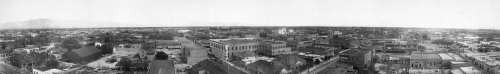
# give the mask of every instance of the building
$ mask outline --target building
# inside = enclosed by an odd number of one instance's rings
[[[447,38],[445,36],[445,35],[440,32],[434,32],[436,33],[431,33],[427,35],[430,40],[434,40]]]
[[[500,58],[498,53],[475,53],[471,52],[473,53],[465,53],[466,59],[469,59],[475,66],[484,71],[488,74],[500,74]]]
[[[159,51],[164,52],[169,55],[169,56],[173,58],[174,57],[182,56],[181,55],[181,53],[185,52],[184,48],[179,41],[173,40],[157,40],[155,41],[156,47],[156,51]]]
[[[134,55],[140,52],[143,52],[141,47],[143,47],[139,44],[121,44],[117,46],[118,47],[113,48],[113,53],[116,54],[125,56],[130,55]]]
[[[423,53],[420,53],[416,54],[411,54],[410,57],[410,68],[413,69],[438,69],[442,67],[445,62],[442,59],[438,54],[431,54]]]
[[[228,65],[228,64],[216,62],[216,60],[203,60],[196,64],[191,67],[191,68],[187,70],[187,74],[248,74],[244,72]]]
[[[379,57],[378,55],[379,59],[378,61],[383,64],[398,64],[405,65],[410,63],[410,59],[408,58],[411,56],[405,55],[398,55],[390,54],[392,55],[386,54],[382,55],[379,55]]]
[[[175,40],[155,40],[156,49],[182,49],[183,48],[180,42],[179,42]]]
[[[255,52],[258,48],[260,44],[258,40],[253,38],[232,38],[228,39],[210,39],[210,49],[209,53],[219,59],[225,60],[229,60],[231,56],[232,57],[246,57],[255,56]]]
[[[63,74],[64,71],[59,69],[55,69],[41,68],[35,68],[32,70],[32,74]]]
[[[317,45],[326,45],[330,44],[329,40],[331,39],[327,36],[322,36],[318,37],[315,41],[314,39],[314,44]]]
[[[342,32],[338,31],[334,31],[330,30],[328,31],[329,33],[328,34],[330,37],[342,35]]]
[[[297,47],[301,48],[299,47],[305,47],[312,46],[313,45],[313,41],[301,41],[297,42],[296,48]]]
[[[339,54],[340,60],[338,61],[346,63],[351,64],[355,67],[360,68],[366,68],[370,67],[370,66],[372,62],[372,51],[363,50],[359,49],[346,49],[348,50],[341,51]]]
[[[449,74],[449,71],[448,70],[438,69],[411,69],[407,72],[409,72],[409,74]]]
[[[465,61],[463,58],[453,53],[441,53],[437,54],[442,58],[443,61],[458,62],[462,62]]]
[[[453,74],[482,74],[480,70],[474,67],[460,67],[459,69],[455,69],[451,71]]]
[[[292,53],[291,48],[292,47],[287,47],[286,42],[282,41],[278,41],[269,40],[265,41],[260,42],[260,46],[257,46],[260,48],[256,51],[259,53],[263,55],[275,56],[277,55],[286,54],[290,54]]]
[[[353,66],[351,65],[339,63],[340,64],[334,64],[330,66],[329,66],[325,69],[317,73],[318,74],[355,74],[359,73],[354,69],[353,70]]]

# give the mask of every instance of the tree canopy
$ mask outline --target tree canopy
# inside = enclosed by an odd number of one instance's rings
[[[167,60],[168,59],[168,55],[166,53],[162,52],[157,52],[157,54],[155,56],[156,59],[163,60]]]
[[[77,49],[83,47],[79,44],[78,40],[72,39],[65,39],[62,43],[61,47],[71,50],[73,49]]]
[[[454,43],[454,42],[450,40],[440,39],[436,40],[433,40],[432,43],[435,44],[449,45],[455,44]]]

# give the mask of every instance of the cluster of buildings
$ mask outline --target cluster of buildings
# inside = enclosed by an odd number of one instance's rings
[[[463,54],[466,58],[467,59],[478,68],[482,70],[483,70],[483,72],[490,74],[500,74],[500,59],[499,55],[500,53],[496,52],[492,53],[481,53],[467,52]]]

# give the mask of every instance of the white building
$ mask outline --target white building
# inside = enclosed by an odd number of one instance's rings
[[[32,74],[62,74],[63,72],[63,70],[57,69],[49,69],[45,70],[39,69],[33,69]]]

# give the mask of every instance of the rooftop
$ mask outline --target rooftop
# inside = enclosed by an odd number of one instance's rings
[[[348,72],[354,72],[353,66],[348,64],[343,64],[339,63],[341,64],[333,64],[329,66],[325,69],[317,73],[320,74],[344,74]]]
[[[410,59],[415,60],[442,60],[442,58],[437,54],[411,54],[410,57]]]
[[[461,67],[460,70],[464,72],[466,74],[480,74],[481,72],[481,71],[474,67]]]
[[[444,60],[454,60],[454,58],[449,55],[445,53],[439,53],[438,55]]]
[[[253,38],[232,38],[228,39],[209,39],[212,41],[218,42],[226,44],[238,44],[252,42],[257,42],[257,39]]]
[[[156,40],[157,45],[181,45],[181,43],[179,41],[175,40]]]
[[[201,61],[197,64],[193,65],[191,69],[189,74],[194,73],[192,74],[197,74],[198,71],[206,71],[211,74],[245,74],[244,72],[234,68],[235,67],[229,67],[220,63],[219,63],[214,60],[205,60]]]
[[[281,41],[270,40],[267,40],[263,41],[263,42],[271,44],[285,44],[287,42]]]
[[[492,54],[476,53],[466,53],[466,56],[471,57],[479,61],[486,63],[488,65],[500,65],[500,57],[496,54]]]

